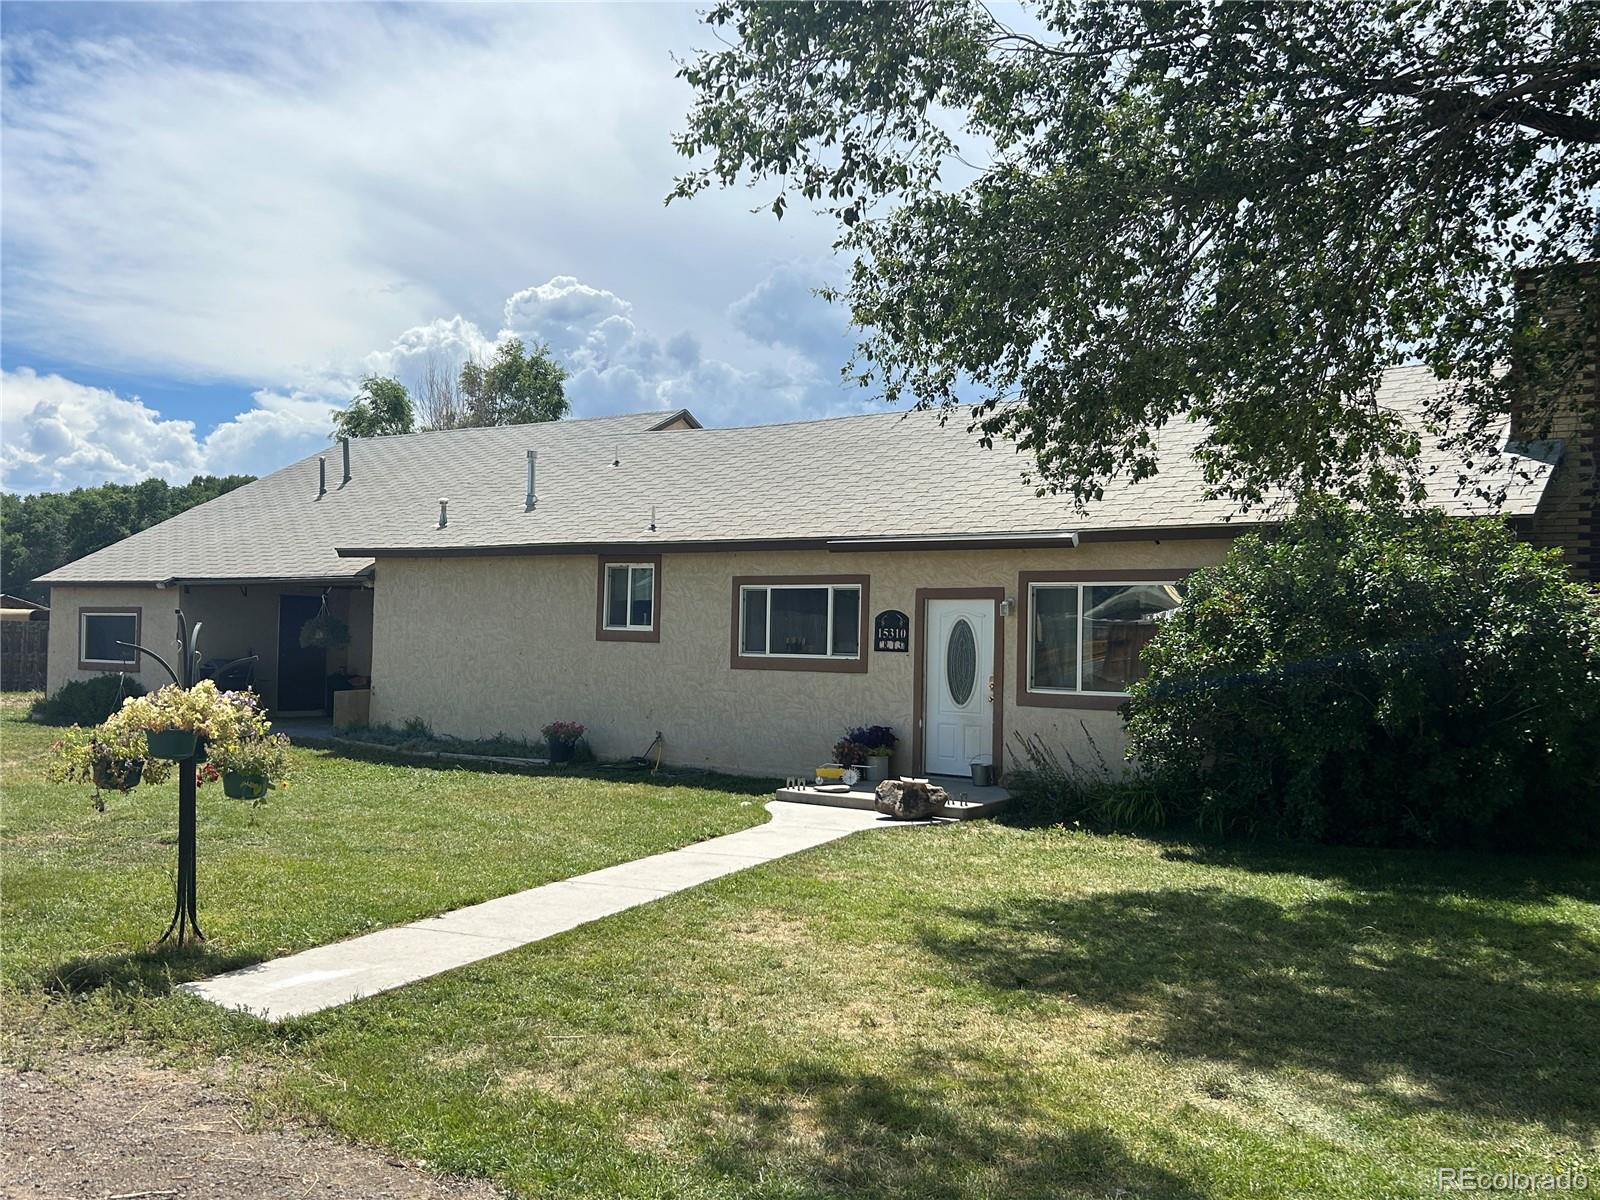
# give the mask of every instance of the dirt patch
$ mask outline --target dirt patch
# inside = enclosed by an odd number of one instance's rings
[[[114,1197],[144,1200],[276,1200],[491,1200],[501,1194],[486,1183],[438,1176],[375,1150],[354,1146],[326,1133],[303,1128],[249,1131],[242,1106],[202,1079],[123,1055],[86,1055],[54,1061],[24,1072],[0,1064],[0,1195],[9,1200],[103,1200]]]

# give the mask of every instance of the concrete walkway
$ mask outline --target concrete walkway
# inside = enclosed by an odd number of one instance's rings
[[[404,925],[321,947],[185,985],[178,989],[225,1007],[273,1021],[320,1011],[488,958],[731,873],[869,829],[904,825],[869,812],[778,801],[765,805],[773,820],[763,825],[542,886]]]

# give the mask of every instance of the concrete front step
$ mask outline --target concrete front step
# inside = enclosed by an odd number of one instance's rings
[[[954,778],[944,780],[936,778],[931,782],[946,789],[950,799],[938,816],[948,819],[969,819],[989,816],[1003,807],[1010,799],[1007,790],[997,786],[977,787],[965,780]],[[809,786],[779,788],[775,794],[776,800],[840,808],[871,811],[875,808],[875,793],[870,790],[826,791]]]

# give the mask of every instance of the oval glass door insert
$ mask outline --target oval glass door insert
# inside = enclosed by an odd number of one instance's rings
[[[977,665],[976,640],[971,624],[964,618],[959,618],[952,627],[946,647],[946,678],[951,697],[956,705],[963,706],[970,700],[975,686]]]

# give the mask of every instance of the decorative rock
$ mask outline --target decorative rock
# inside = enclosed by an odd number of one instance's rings
[[[937,814],[948,800],[948,795],[944,789],[926,781],[908,780],[885,780],[877,785],[875,792],[875,806],[878,811],[895,819],[906,820],[922,820]]]

